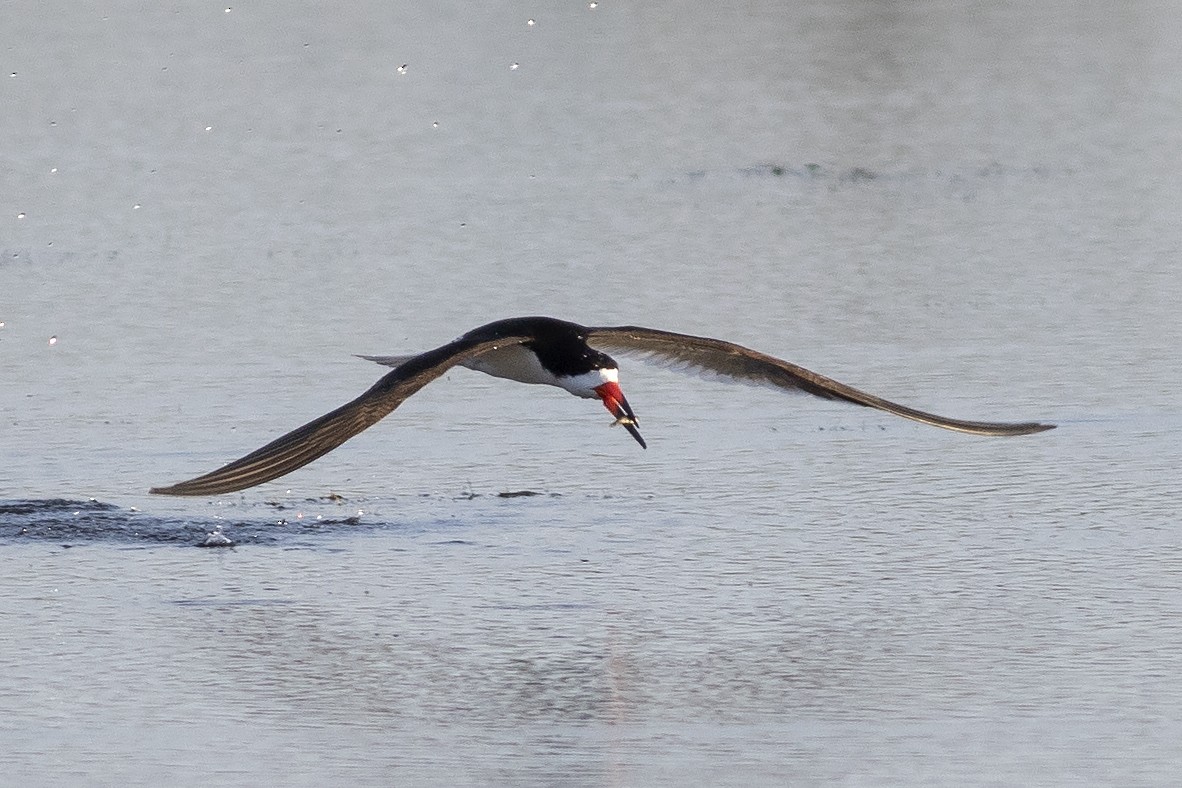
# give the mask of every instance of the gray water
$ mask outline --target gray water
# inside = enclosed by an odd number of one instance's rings
[[[789,3],[491,4],[0,5],[0,619],[0,781],[7,785],[810,784],[872,785],[1170,784],[1182,768],[1182,545],[1179,522],[1182,193],[1182,7],[1175,3]],[[631,323],[734,339],[901,402],[959,417],[1058,422],[1058,430],[1024,438],[982,440],[839,404],[684,377],[624,360],[621,380],[650,444],[642,452],[598,404],[457,369],[341,449],[273,484],[214,499],[159,498],[145,490],[213,469],[362,392],[383,371],[350,355],[426,350],[493,318],[543,313],[591,324]]]

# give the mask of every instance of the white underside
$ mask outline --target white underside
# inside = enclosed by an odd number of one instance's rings
[[[484,354],[461,365],[492,376],[529,384],[540,384],[562,386],[558,378],[544,369],[533,352],[517,343]]]
[[[544,369],[533,352],[524,346],[515,344],[489,352],[460,365],[492,376],[529,384],[549,385],[561,388],[577,396],[585,398],[598,398],[595,388],[607,382],[618,382],[618,369],[597,369],[581,375],[566,377],[556,376]],[[363,356],[367,359],[386,366],[397,367],[415,355],[400,356]]]

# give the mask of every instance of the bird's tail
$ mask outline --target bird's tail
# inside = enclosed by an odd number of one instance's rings
[[[404,363],[418,356],[420,354],[412,354],[392,356],[387,356],[367,355],[357,354],[358,358],[371,361],[381,365],[396,368],[400,366]]]

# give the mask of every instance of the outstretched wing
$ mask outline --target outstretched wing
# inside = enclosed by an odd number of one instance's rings
[[[169,495],[212,495],[245,489],[283,476],[319,458],[388,415],[409,397],[454,366],[501,347],[526,341],[527,336],[478,340],[462,338],[437,349],[406,359],[363,394],[352,401],[306,424],[218,470],[170,486],[151,488],[150,493]]]
[[[595,327],[587,329],[588,343],[607,352],[628,355],[678,371],[722,376],[740,382],[771,385],[782,389],[799,390],[821,397],[841,400],[881,410],[912,420],[946,429],[980,435],[1024,435],[1051,429],[1056,425],[1031,422],[1003,423],[953,419],[904,406],[852,387],[789,362],[726,341],[633,326]]]

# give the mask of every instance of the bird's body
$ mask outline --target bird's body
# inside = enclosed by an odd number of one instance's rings
[[[411,356],[362,356],[393,369],[360,397],[215,471],[171,486],[151,489],[152,493],[178,495],[216,494],[243,489],[280,477],[316,459],[388,415],[406,399],[456,365],[519,382],[557,386],[581,398],[598,398],[643,448],[637,420],[618,384],[618,365],[605,351],[629,354],[677,370],[719,376],[737,382],[763,384],[870,407],[941,428],[980,435],[1023,435],[1050,429],[1055,426],[1037,423],[996,423],[947,418],[894,403],[774,357],[726,341],[638,327],[588,327],[547,317],[523,317],[498,321],[482,326],[439,348]]]

